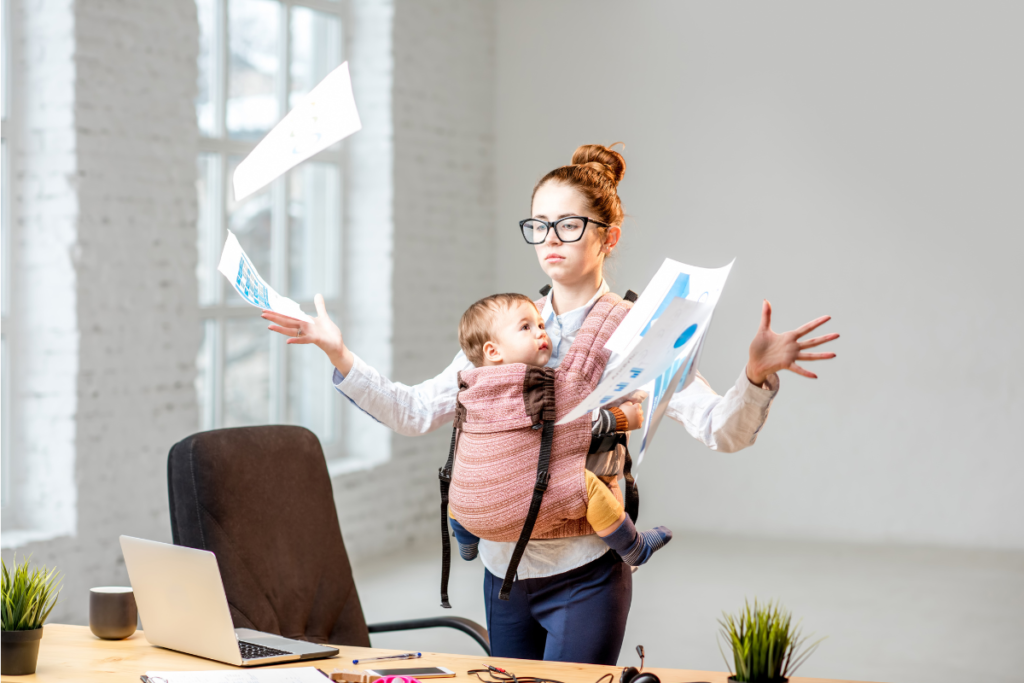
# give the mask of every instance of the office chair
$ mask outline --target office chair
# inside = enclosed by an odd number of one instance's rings
[[[331,483],[321,445],[315,435],[305,428],[279,425],[222,429],[193,434],[173,446],[168,457],[168,488],[173,544],[215,552],[235,625],[313,642],[370,647],[369,633],[440,627],[454,628],[468,634],[489,654],[487,629],[471,620],[458,617],[434,617],[366,625],[339,525]]]

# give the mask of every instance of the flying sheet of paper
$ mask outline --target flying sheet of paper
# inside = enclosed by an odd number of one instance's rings
[[[647,386],[660,377],[679,355],[689,353],[702,336],[702,332],[714,310],[711,305],[681,298],[676,298],[666,306],[659,319],[616,367],[606,373],[595,390],[561,420],[559,425],[575,419],[620,397]]]
[[[260,189],[301,162],[361,129],[361,123],[353,95],[348,63],[346,61],[329,74],[315,87],[278,123],[237,167],[233,175],[234,198],[239,201]]]
[[[610,339],[606,346],[621,353],[637,345],[649,329],[658,322],[671,302],[681,297],[710,305],[712,310],[706,323],[694,337],[699,337],[693,346],[678,354],[657,379],[644,388],[648,395],[641,432],[641,446],[635,459],[637,466],[641,463],[673,395],[683,390],[692,383],[702,353],[708,327],[735,260],[720,268],[704,268],[666,259],[637,301],[630,313]]]
[[[707,328],[710,323],[710,317],[699,341],[690,354],[677,358],[669,368],[648,387],[649,397],[641,433],[641,445],[635,461],[637,467],[642,462],[647,449],[669,405],[673,394],[683,390],[692,383],[703,348]]]
[[[624,354],[636,345],[673,299],[682,297],[716,306],[735,260],[723,267],[712,269],[693,266],[666,258],[627,316],[611,336],[605,347],[616,353]]]
[[[249,258],[245,253],[234,234],[229,230],[217,270],[224,275],[243,299],[252,305],[261,309],[271,310],[293,318],[307,322],[312,322],[312,318],[303,312],[296,302],[279,294],[262,279]]]
[[[667,258],[605,346],[623,358],[602,380],[598,387],[560,422],[566,422],[640,389],[648,394],[642,429],[641,448],[635,461],[639,465],[667,408],[672,395],[688,386],[693,380],[714,311],[734,262],[721,268],[709,269],[688,265]]]

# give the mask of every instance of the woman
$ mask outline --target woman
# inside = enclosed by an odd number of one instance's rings
[[[595,535],[583,537],[531,541],[522,559],[509,601],[498,601],[498,593],[514,544],[480,541],[480,556],[485,566],[485,603],[493,656],[615,665],[620,650],[631,599],[631,570]],[[616,189],[626,170],[621,154],[598,144],[577,148],[571,164],[551,171],[536,185],[532,199],[532,218],[522,226],[526,241],[534,245],[542,270],[551,278],[551,288],[541,311],[553,349],[549,366],[557,368],[594,303],[609,289],[603,278],[603,262],[620,241],[623,210]],[[780,384],[776,372],[785,369],[810,378],[817,377],[795,362],[833,358],[834,353],[813,353],[806,350],[839,337],[833,333],[802,342],[798,339],[830,319],[826,315],[790,332],[778,334],[770,329],[771,306],[764,301],[760,326],[751,344],[745,371],[724,396],[718,396],[701,376],[672,398],[666,415],[682,423],[689,433],[714,450],[732,452],[753,444]],[[440,375],[412,387],[389,381],[348,350],[338,327],[329,320],[321,295],[316,295],[317,319],[306,323],[264,310],[272,330],[289,337],[287,343],[316,344],[327,354],[335,368],[335,388],[376,419],[404,435],[421,435],[450,422],[454,417],[457,373],[472,366],[461,351]]]

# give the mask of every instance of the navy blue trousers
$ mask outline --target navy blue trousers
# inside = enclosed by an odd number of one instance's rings
[[[614,666],[619,656],[632,596],[632,572],[615,551],[611,550],[600,558],[573,570],[549,577],[521,580],[513,583],[509,602],[498,599],[502,579],[485,570],[484,593],[487,623],[492,656],[540,660],[573,662]]]

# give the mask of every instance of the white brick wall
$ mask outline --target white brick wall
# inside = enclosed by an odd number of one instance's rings
[[[49,477],[71,479],[70,491],[54,490],[35,472],[40,499],[55,498],[63,503],[60,510],[39,507],[65,523],[72,535],[20,547],[37,562],[57,565],[65,575],[64,598],[51,618],[56,621],[85,622],[88,586],[127,582],[116,537],[122,533],[169,541],[165,471],[168,446],[198,428],[194,386],[195,356],[200,340],[196,288],[196,127],[193,107],[198,31],[193,0],[142,3],[126,1],[28,2],[21,16],[24,59],[18,76],[39,87],[23,88],[24,153],[19,156],[17,332],[19,466],[50,467]],[[21,499],[19,510],[33,510],[37,501]],[[18,495],[34,489],[18,487]]]
[[[92,534],[98,561],[110,571],[120,569],[119,533],[158,539],[169,539],[165,470],[169,445],[197,429],[198,417],[193,383],[200,336],[196,278],[196,127],[193,103],[196,87],[198,37],[195,4],[190,0],[144,4],[127,0],[79,0],[76,6],[76,130],[79,168],[78,301],[81,339],[76,451],[79,491],[80,539]]]

